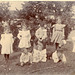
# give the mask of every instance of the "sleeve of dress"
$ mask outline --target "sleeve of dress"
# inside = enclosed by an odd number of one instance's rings
[[[17,36],[20,40],[21,38],[21,33],[20,30]]]
[[[53,24],[51,28],[54,28],[56,26],[54,25]]]
[[[66,25],[64,24],[62,25],[63,29]]]
[[[53,34],[55,30],[55,29],[54,27],[53,30]]]
[[[39,31],[38,29],[35,33],[35,35],[39,40]]]
[[[47,30],[44,30],[44,34],[42,38],[42,40],[46,38],[47,38]]]
[[[63,30],[63,36],[65,36],[64,31],[64,27]]]
[[[31,35],[29,30],[28,35],[28,39],[30,40],[31,39]]]
[[[1,34],[0,45],[1,43],[2,36]]]
[[[14,39],[12,33],[11,35],[12,39],[11,37],[12,40],[12,43],[14,43]]]
[[[4,37],[2,33],[1,36],[0,44],[2,44],[3,41],[2,41]]]
[[[22,53],[20,57],[20,62],[23,62],[24,58],[24,53]]]

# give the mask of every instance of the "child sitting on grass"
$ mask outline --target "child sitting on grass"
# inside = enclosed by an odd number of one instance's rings
[[[20,60],[20,65],[23,66],[23,65],[28,63],[31,64],[32,62],[32,53],[28,52],[26,49],[21,53]]]
[[[35,63],[40,62],[42,62],[40,61],[45,62],[46,62],[46,49],[43,48],[43,45],[39,40],[37,46],[36,44],[37,47],[33,49],[33,62],[37,62]]]
[[[66,49],[65,46],[66,42],[67,41],[63,40],[62,41],[60,44],[58,49],[52,54],[52,58],[55,64],[56,63],[60,61],[63,61],[61,62],[66,63],[66,58],[64,54],[64,50]]]

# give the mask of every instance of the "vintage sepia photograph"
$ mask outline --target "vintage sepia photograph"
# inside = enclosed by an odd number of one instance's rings
[[[75,1],[0,1],[0,75],[75,75]]]

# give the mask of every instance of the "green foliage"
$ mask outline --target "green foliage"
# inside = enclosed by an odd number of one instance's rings
[[[2,19],[3,20],[8,20],[10,15],[9,8],[10,7],[9,2],[1,2],[0,5],[0,16]]]

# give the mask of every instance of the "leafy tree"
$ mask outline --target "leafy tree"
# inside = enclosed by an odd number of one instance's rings
[[[8,20],[10,16],[9,7],[10,7],[9,2],[1,2],[0,5],[0,9],[1,13],[0,11],[0,16],[2,19],[3,20]]]

